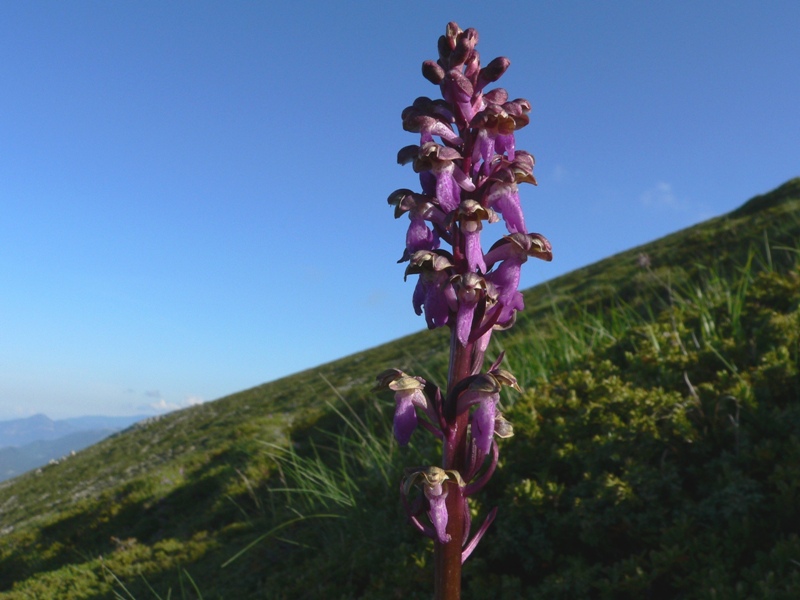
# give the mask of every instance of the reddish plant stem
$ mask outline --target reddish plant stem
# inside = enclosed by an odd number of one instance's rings
[[[466,501],[459,486],[448,483],[449,489],[446,501],[449,516],[448,520],[447,531],[451,538],[447,544],[441,544],[435,541],[435,600],[461,600],[461,568],[462,544],[464,524],[464,505]]]
[[[482,366],[482,355],[477,362],[474,356],[474,341],[463,347],[459,342],[455,325],[451,324],[450,358],[447,391],[444,402],[443,411],[448,426],[444,436],[443,445],[442,469],[466,472],[467,442],[466,432],[469,421],[469,413],[465,411],[461,416],[457,415],[457,399],[452,392],[461,381],[479,371]],[[461,600],[462,551],[465,534],[465,512],[469,509],[462,489],[452,481],[448,483],[448,495],[446,501],[448,516],[447,532],[450,536],[450,541],[444,545],[435,540],[434,556],[435,574],[435,600]],[[452,237],[453,257],[457,272],[462,273],[469,271],[464,248],[464,239],[458,226],[455,226]],[[460,166],[468,176],[471,170],[472,138],[470,128],[465,124],[457,127],[464,142],[464,156]]]
[[[450,542],[443,544],[435,541],[435,600],[459,600],[461,589],[461,567],[462,545],[464,537],[464,517],[467,501],[461,488],[453,482],[448,482],[448,495],[446,501],[448,516],[447,532],[450,536]],[[465,470],[466,446],[467,439],[466,432],[469,416],[468,412],[456,416],[456,398],[451,395],[452,391],[459,382],[472,374],[472,364],[473,344],[461,345],[457,338],[456,327],[451,327],[451,349],[447,396],[445,401],[444,412],[448,425],[443,446],[443,469],[448,470],[455,470],[462,474]]]

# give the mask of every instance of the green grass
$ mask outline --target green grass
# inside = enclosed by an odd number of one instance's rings
[[[473,506],[477,514],[499,505],[498,517],[465,568],[465,595],[477,598],[800,598],[800,269],[800,179],[796,179],[728,214],[596,263],[525,292],[526,307],[513,331],[496,333],[489,355],[506,351],[506,366],[516,374],[526,392],[503,394],[516,436],[502,442],[500,469]],[[442,382],[446,374],[446,333],[428,331],[215,401],[175,413],[114,436],[57,465],[0,484],[0,599],[333,598],[429,598],[431,578],[431,545],[403,523],[398,488],[403,466],[420,464],[434,453],[422,437],[399,450],[390,437],[392,399],[371,393],[374,375],[392,366]],[[643,252],[651,259],[646,269],[636,263]]]

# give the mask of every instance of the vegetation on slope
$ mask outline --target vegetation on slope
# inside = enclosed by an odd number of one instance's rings
[[[526,292],[526,309],[513,333],[496,335],[495,355],[503,348],[526,394],[506,397],[506,413],[517,435],[504,443],[501,468],[481,497],[484,507],[500,506],[497,520],[466,567],[465,593],[474,598],[800,598],[800,268],[800,179],[795,179],[731,213],[603,261]],[[402,521],[397,488],[403,466],[423,462],[424,446],[398,452],[389,436],[391,401],[371,394],[372,377],[389,365],[441,380],[446,363],[446,338],[440,333],[424,332],[346,359],[135,427],[52,467],[0,484],[0,599],[37,598],[207,598],[427,598],[430,594],[430,546]]]

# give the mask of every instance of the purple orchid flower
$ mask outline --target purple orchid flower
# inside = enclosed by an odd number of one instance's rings
[[[480,232],[483,228],[482,221],[495,222],[499,219],[493,211],[484,207],[475,200],[468,199],[461,202],[455,217],[459,220],[459,227],[464,240],[466,258],[469,271],[485,273],[487,269],[480,243]]]
[[[410,258],[410,263],[406,270],[406,277],[410,274],[420,274],[412,299],[414,308],[417,315],[421,315],[424,311],[427,324],[430,329],[444,326],[450,319],[451,310],[455,310],[458,302],[451,281],[452,262],[446,252],[440,251],[416,251]]]
[[[422,487],[424,496],[428,503],[427,514],[433,526],[433,537],[442,544],[449,542],[451,537],[446,531],[449,515],[446,505],[446,500],[449,492],[447,483],[455,484],[462,488],[466,485],[458,471],[446,470],[434,466],[424,468],[408,470],[402,489],[403,495],[408,498],[412,486],[416,484]],[[422,531],[428,533],[423,526]]]
[[[423,409],[427,409],[427,400],[422,390],[424,384],[416,382],[420,384],[418,387],[402,388],[392,388],[396,390],[395,397],[397,405],[394,418],[393,426],[394,434],[399,443],[403,446],[407,445],[418,423],[418,418],[416,412],[416,407],[418,406]]]
[[[403,112],[403,128],[407,131],[421,134],[421,143],[434,142],[433,136],[439,136],[442,140],[454,145],[458,145],[462,143],[461,139],[453,130],[450,124],[453,120],[452,116],[441,110],[427,98],[420,98]]]
[[[412,377],[397,369],[389,369],[378,375],[378,384],[374,390],[386,389],[393,390],[396,404],[393,423],[393,434],[401,446],[406,446],[419,423],[438,437],[440,433],[437,427],[438,423],[438,417],[434,403],[428,399],[426,388],[429,387],[426,381],[419,377]],[[418,410],[426,417],[427,421],[418,419]],[[438,392],[434,394],[434,400],[438,396]]]
[[[493,265],[501,260],[499,266],[486,276],[487,280],[491,281],[498,290],[498,308],[501,312],[500,316],[496,319],[498,323],[506,323],[513,317],[513,312],[524,308],[524,302],[521,294],[518,289],[521,273],[521,266],[531,256],[547,261],[552,260],[552,250],[549,241],[540,234],[528,234],[517,233],[504,237],[495,244],[486,255],[487,265]]]
[[[437,538],[440,543],[447,543],[450,539],[450,535],[446,533],[446,528],[448,520],[448,511],[445,503],[448,493],[445,487],[440,483],[434,483],[425,486],[424,490],[425,496],[430,504],[428,515],[435,529]]]
[[[467,344],[471,332],[476,309],[479,303],[484,297],[488,288],[486,280],[478,274],[473,272],[455,275],[450,279],[456,289],[458,307],[456,317],[456,337],[463,346]]]
[[[508,183],[499,181],[492,184],[486,197],[487,204],[502,215],[507,227],[509,233],[527,233],[524,217],[520,204],[519,192],[517,184],[513,182]]]
[[[527,233],[520,203],[518,183],[531,183],[535,185],[536,181],[532,174],[533,164],[533,158],[529,153],[515,150],[513,162],[501,157],[489,178],[490,183],[487,190],[486,199],[487,206],[494,208],[497,212],[501,213],[508,229],[509,233]]]
[[[457,410],[458,414],[462,414],[477,404],[477,408],[471,415],[472,438],[479,453],[481,461],[489,453],[494,435],[499,428],[500,437],[509,437],[513,434],[513,430],[498,410],[501,389],[504,385],[521,391],[516,379],[511,373],[494,365],[488,373],[474,377],[466,389],[458,398]]]
[[[406,248],[399,262],[409,261],[411,255],[420,250],[434,250],[439,248],[440,242],[439,235],[435,225],[444,226],[445,215],[436,204],[435,198],[413,192],[407,189],[398,189],[388,197],[388,203],[395,206],[395,218],[400,218],[402,214],[407,213],[411,222],[406,237]],[[428,227],[427,222],[433,224],[434,228]]]

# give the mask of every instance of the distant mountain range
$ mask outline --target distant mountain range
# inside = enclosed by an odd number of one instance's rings
[[[147,417],[142,415],[119,417],[89,416],[58,420],[52,420],[42,413],[30,417],[5,421],[0,421],[0,481],[6,480],[75,452],[79,451]]]

